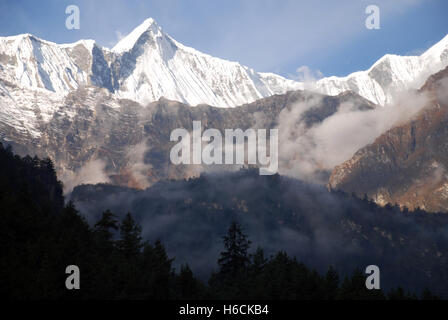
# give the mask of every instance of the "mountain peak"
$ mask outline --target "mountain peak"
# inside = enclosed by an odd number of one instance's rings
[[[153,18],[149,18],[145,20],[130,33],[119,41],[112,49],[112,51],[118,53],[122,53],[131,50],[139,39],[143,34],[149,31],[156,35],[161,34],[162,32],[160,27]]]

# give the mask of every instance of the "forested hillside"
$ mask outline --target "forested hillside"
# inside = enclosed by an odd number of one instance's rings
[[[418,297],[399,288],[391,291],[385,295],[381,290],[368,291],[365,287],[365,276],[361,270],[355,270],[350,277],[341,277],[334,268],[328,267],[328,272],[320,273],[306,266],[282,251],[267,257],[261,248],[255,248],[239,223],[233,222],[224,234],[216,269],[207,281],[199,281],[186,264],[174,271],[172,258],[167,256],[164,246],[160,241],[147,242],[143,240],[141,228],[129,212],[118,221],[117,216],[106,209],[90,227],[71,202],[64,206],[61,185],[57,179],[51,161],[34,158],[21,158],[13,154],[11,150],[0,147],[0,253],[0,294],[7,299],[217,299],[225,298],[296,299],[413,299]],[[65,286],[66,277],[65,270],[68,265],[78,265],[81,273],[81,290],[67,290]],[[435,298],[428,290],[419,297],[427,299]]]

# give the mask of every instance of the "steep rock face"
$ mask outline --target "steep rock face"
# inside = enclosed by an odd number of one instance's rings
[[[143,106],[131,100],[113,98],[108,90],[91,87],[78,89],[69,94],[55,109],[51,118],[46,122],[39,122],[39,137],[27,135],[11,126],[3,126],[2,131],[4,135],[2,140],[12,145],[17,152],[24,154],[48,155],[55,160],[59,176],[65,181],[71,181],[74,175],[78,176],[89,175],[89,167],[94,173],[102,172],[101,180],[86,181],[95,182],[111,181],[119,185],[143,188],[159,180],[184,178],[197,175],[208,168],[197,166],[172,166],[169,156],[171,148],[176,142],[170,142],[170,133],[177,128],[185,128],[191,132],[193,121],[201,121],[203,130],[214,127],[224,134],[225,129],[274,128],[278,127],[278,118],[282,110],[294,108],[299,103],[319,100],[318,104],[306,111],[298,121],[302,121],[307,128],[321,122],[338,111],[340,107],[350,102],[356,110],[371,110],[376,106],[353,93],[345,93],[335,97],[300,91],[270,97],[237,108],[225,109],[202,105],[193,108],[184,104],[164,99]],[[84,181],[69,182],[76,185]]]
[[[446,170],[448,163],[448,68],[430,77],[420,91],[421,94],[426,94],[429,98],[427,105],[415,118],[386,132],[376,139],[374,143],[363,148],[356,153],[353,158],[338,166],[333,170],[329,183],[330,188],[357,194],[362,197],[366,195],[381,204],[391,203],[414,209],[419,207],[429,211],[448,211],[448,178]]]
[[[356,73],[344,78],[326,78],[315,83],[314,89],[332,95],[313,94],[289,90],[308,86],[273,74],[258,73],[237,63],[215,58],[180,44],[165,33],[152,19],[148,19],[110,50],[99,46],[92,40],[82,40],[75,43],[61,45],[37,38],[29,34],[0,38],[0,141],[13,145],[20,154],[49,155],[58,162],[58,171],[61,176],[71,176],[83,169],[84,175],[89,176],[89,166],[100,166],[102,174],[98,182],[110,179],[119,184],[141,187],[164,178],[192,176],[203,168],[172,167],[169,163],[169,133],[175,128],[191,128],[192,120],[202,120],[204,128],[218,129],[260,127],[261,120],[264,128],[275,128],[281,110],[291,109],[296,102],[306,101],[313,95],[321,100],[318,105],[309,110],[303,118],[306,126],[322,121],[336,112],[344,101],[353,100],[355,108],[363,110],[377,106],[367,100],[384,102],[389,93],[415,86],[424,74],[447,63],[448,36],[419,57],[384,56],[369,71]],[[327,181],[329,167],[325,166],[321,178]],[[355,93],[346,93],[349,88]],[[368,99],[360,98],[356,92]],[[199,103],[196,108],[188,108]]]
[[[92,62],[92,51],[97,45],[91,40],[84,40],[68,45],[61,45],[40,39],[30,34],[24,34],[16,36],[0,38],[0,60],[1,64],[0,73],[1,80],[15,85],[21,88],[30,89],[44,89],[47,91],[61,94],[65,94],[77,88],[81,85],[86,85],[90,84],[90,79]]]

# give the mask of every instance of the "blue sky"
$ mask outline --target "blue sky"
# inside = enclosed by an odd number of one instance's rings
[[[239,62],[258,71],[273,72],[292,78],[297,76],[297,68],[306,66],[327,76],[336,75],[340,76],[368,68],[385,53],[406,54],[420,53],[448,34],[448,1],[444,0],[320,0],[229,0],[225,1],[205,0],[68,0],[0,0],[0,36],[30,33],[42,38],[60,43],[74,42],[80,39],[94,39],[103,46],[112,47],[120,37],[130,32],[146,18],[153,17],[164,30],[179,42],[215,56]],[[81,9],[81,30],[66,30],[65,25],[65,8],[73,3]],[[365,26],[365,8],[373,3],[381,9],[381,30],[368,30]]]

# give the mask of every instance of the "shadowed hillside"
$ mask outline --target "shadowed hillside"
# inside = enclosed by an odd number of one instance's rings
[[[441,214],[428,215],[424,212],[401,212],[398,207],[380,207],[372,202],[334,192],[330,193],[323,187],[309,184],[277,175],[270,177],[258,175],[258,171],[250,169],[230,174],[203,175],[199,178],[182,181],[161,182],[146,190],[141,191],[105,185],[76,187],[72,195],[72,199],[90,222],[99,219],[98,213],[108,208],[120,216],[131,210],[142,225],[144,238],[150,240],[161,239],[166,246],[168,254],[176,257],[175,264],[189,263],[192,269],[203,278],[217,268],[216,261],[221,243],[221,236],[232,221],[239,221],[250,236],[254,246],[263,247],[268,255],[284,250],[306,264],[322,272],[331,264],[343,273],[351,272],[356,266],[362,269],[371,264],[377,264],[383,272],[383,285],[387,288],[400,284],[419,289],[429,286],[445,291],[447,286],[448,244],[447,232],[448,216]]]

